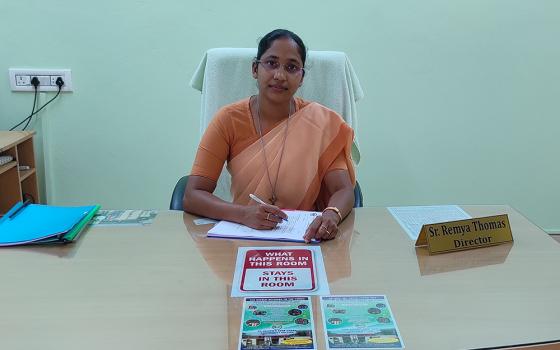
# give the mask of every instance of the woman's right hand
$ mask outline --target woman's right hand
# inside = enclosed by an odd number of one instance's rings
[[[264,204],[257,204],[255,205],[249,205],[244,208],[243,218],[241,223],[246,226],[256,229],[261,230],[269,230],[275,228],[283,219],[287,219],[287,215],[281,210],[277,207],[272,205]]]

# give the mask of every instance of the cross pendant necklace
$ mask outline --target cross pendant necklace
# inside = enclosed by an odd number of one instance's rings
[[[290,117],[293,113],[292,108],[292,101],[290,101],[289,112],[288,116],[286,120],[286,125],[284,131],[284,135],[280,153],[280,158],[278,164],[275,180],[273,184],[268,166],[268,162],[266,154],[265,147],[263,139],[261,122],[260,117],[260,111],[259,94],[256,97],[256,109],[258,128],[259,137],[263,155],[264,159],[264,163],[266,171],[267,176],[271,190],[272,196],[268,199],[273,206],[277,200],[276,191],[276,187],[280,170],[281,163],[283,158],[287,135],[289,125],[289,121]],[[295,109],[295,101],[294,103],[294,111]]]

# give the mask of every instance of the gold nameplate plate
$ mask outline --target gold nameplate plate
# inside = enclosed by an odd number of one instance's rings
[[[510,225],[507,214],[501,215],[447,222],[430,224],[423,225],[420,233],[415,245],[417,247],[428,246],[429,255],[477,248],[491,246],[513,241]]]

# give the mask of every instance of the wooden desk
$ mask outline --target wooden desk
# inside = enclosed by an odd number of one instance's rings
[[[204,238],[208,226],[193,226],[191,215],[178,212],[159,213],[153,225],[144,227],[102,228],[89,229],[76,244],[60,247],[26,247],[2,249],[0,253],[0,349],[135,349],[235,349],[237,345],[242,298],[229,298],[237,246],[278,245],[274,242],[234,241]],[[554,341],[560,342],[560,246],[547,235],[511,208],[500,206],[465,206],[465,210],[475,217],[508,212],[515,242],[511,244],[431,257],[415,249],[413,243],[385,208],[359,208],[344,222],[339,239],[321,244],[332,294],[387,294],[407,349],[470,349]],[[325,348],[318,304],[315,296],[315,318],[319,348]]]

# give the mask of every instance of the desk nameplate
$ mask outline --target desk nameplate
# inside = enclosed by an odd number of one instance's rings
[[[510,224],[507,215],[502,215],[492,216],[423,225],[420,233],[415,245],[417,247],[428,246],[428,250],[430,254],[436,254],[477,248],[491,246],[513,241]]]

